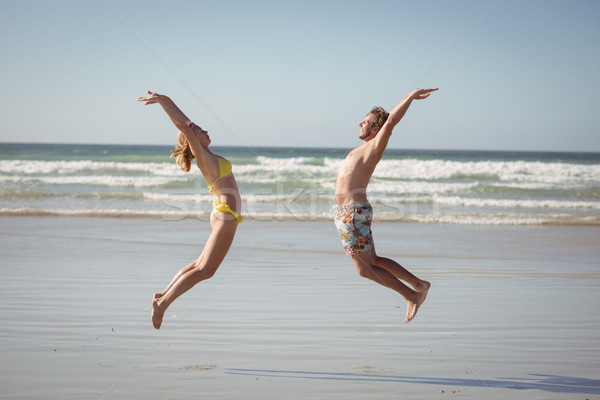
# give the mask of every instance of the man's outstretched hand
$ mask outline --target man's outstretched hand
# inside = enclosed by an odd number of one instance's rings
[[[429,97],[430,93],[438,90],[440,88],[435,88],[431,89],[416,89],[411,92],[411,97],[416,100],[423,99]]]

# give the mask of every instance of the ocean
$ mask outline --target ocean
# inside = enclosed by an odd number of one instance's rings
[[[375,220],[435,224],[502,225],[600,225],[600,153],[567,153],[402,150],[388,149],[375,171],[368,189],[368,196],[374,208]],[[169,156],[171,146],[35,144],[0,143],[0,216],[68,216],[179,219],[191,218],[208,219],[213,198],[199,170],[184,174]],[[349,149],[211,147],[212,151],[230,160],[243,200],[242,215],[257,220],[330,220],[336,174]]]

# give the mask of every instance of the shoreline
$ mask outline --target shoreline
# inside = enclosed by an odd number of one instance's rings
[[[379,212],[374,217],[373,222],[379,224],[410,224],[437,226],[506,227],[562,227],[600,227],[600,216],[581,216],[553,214],[446,214],[437,216],[428,214],[412,215],[398,217],[385,212]],[[80,210],[76,211],[62,210],[25,209],[0,209],[0,218],[79,218],[137,220],[154,220],[159,219],[164,222],[178,222],[186,220],[203,221],[208,222],[211,211],[181,214],[180,212],[139,211],[133,212],[129,210]],[[252,220],[256,223],[295,223],[300,222],[315,223],[330,222],[334,219],[328,212],[321,215],[262,215],[255,213],[250,215],[243,214],[246,221]]]

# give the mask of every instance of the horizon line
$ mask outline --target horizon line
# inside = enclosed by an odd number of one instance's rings
[[[389,147],[385,150],[398,151],[406,151],[411,152],[415,151],[434,152],[455,152],[508,153],[547,153],[563,154],[567,153],[574,154],[600,154],[600,150],[596,151],[582,150],[542,150],[538,149],[534,150],[496,149],[479,149],[439,148],[399,148]],[[77,146],[99,146],[146,147],[173,147],[173,144],[162,144],[152,143],[144,144],[114,143],[94,143],[60,142],[18,142],[0,141],[0,145],[54,145]],[[227,148],[276,149],[323,150],[343,151],[347,152],[350,149],[346,147],[331,147],[280,145],[250,145],[246,146],[234,145],[214,145],[210,147],[222,149]]]

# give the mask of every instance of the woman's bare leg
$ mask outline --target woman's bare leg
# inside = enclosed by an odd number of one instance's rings
[[[199,258],[193,262],[184,267],[177,273],[169,284],[162,292],[156,293],[155,292],[154,298],[159,298],[163,296],[177,281],[183,275],[193,269],[196,265],[201,264],[203,255],[204,253],[204,249],[203,251]]]
[[[224,219],[220,212],[217,216],[211,216],[211,223],[212,231],[205,245],[201,255],[197,260],[180,270],[171,283],[163,293],[155,294],[153,299],[152,322],[156,329],[160,328],[165,311],[173,301],[193,287],[194,285],[213,276],[216,271],[225,257],[232,243],[237,227],[237,220],[225,217]]]

